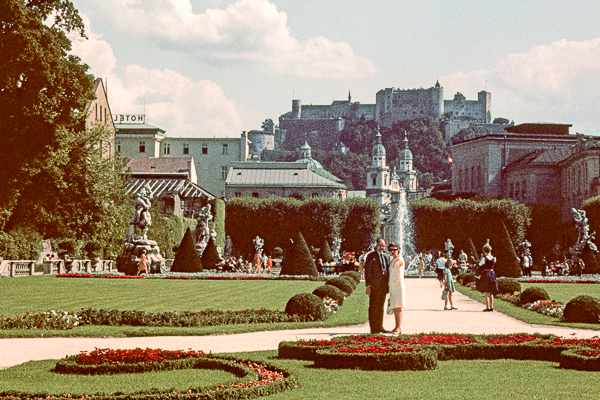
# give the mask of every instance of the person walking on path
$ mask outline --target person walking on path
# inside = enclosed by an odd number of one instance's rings
[[[479,264],[481,268],[480,290],[485,293],[486,309],[482,310],[485,312],[490,312],[494,310],[493,308],[494,296],[498,291],[498,286],[494,269],[496,262],[496,258],[491,255],[492,248],[489,244],[483,245],[483,252],[484,254]]]
[[[440,284],[440,287],[443,287],[444,274],[443,270],[444,270],[447,259],[446,259],[441,251],[438,251],[438,258],[436,261],[436,271],[438,280]]]
[[[148,274],[147,263],[146,250],[142,250],[141,258],[139,263],[138,266],[138,271],[136,275],[137,276],[139,276],[142,271],[144,271],[147,278]]]
[[[385,253],[386,243],[383,238],[378,238],[375,251],[370,252],[366,257],[365,264],[365,275],[366,293],[369,297],[369,324],[371,333],[389,333],[383,327],[384,306],[387,294],[389,290],[389,282],[388,284],[389,275],[388,271],[389,261],[388,255]]]
[[[405,285],[404,281],[405,265],[403,257],[399,253],[399,245],[392,243],[387,247],[391,257],[389,276],[389,287],[390,299],[389,308],[393,310],[395,321],[395,326],[391,333],[394,334],[401,334],[402,310],[405,306]]]
[[[451,268],[453,264],[453,260],[447,260],[444,270],[443,269],[444,275],[444,279],[443,283],[444,291],[446,295],[445,301],[444,310],[458,310],[453,305],[452,294],[455,290],[452,272],[451,273]],[[449,301],[450,305],[450,308],[447,307]]]

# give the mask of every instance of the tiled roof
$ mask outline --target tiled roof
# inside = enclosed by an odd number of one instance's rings
[[[131,194],[139,192],[144,187],[146,187],[150,190],[151,198],[160,197],[164,194],[170,192],[178,192],[182,198],[194,198],[207,197],[212,200],[215,196],[193,183],[186,179],[142,179],[138,178],[130,181],[126,188],[126,193]]]
[[[127,166],[133,173],[138,172],[165,172],[169,173],[176,172],[188,172],[190,168],[190,164],[192,161],[192,157],[177,157],[159,158],[137,157],[135,158],[131,158]]]
[[[232,168],[226,180],[226,185],[235,186],[300,187],[320,187],[345,188],[347,187],[343,184],[327,178],[309,169],[308,164],[304,163],[293,162],[291,163],[232,163]]]
[[[536,150],[531,152],[509,164],[507,168],[530,165],[528,166],[555,165],[568,157],[572,154],[572,150],[569,148],[556,148],[558,149]]]

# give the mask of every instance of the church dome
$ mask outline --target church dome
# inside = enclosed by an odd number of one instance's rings
[[[408,146],[408,143],[407,134],[405,131],[404,145],[404,149],[399,152],[399,159],[404,160],[413,160],[413,155]]]
[[[323,166],[317,161],[312,158],[311,153],[311,148],[306,139],[304,144],[300,149],[301,155],[300,157],[296,162],[308,163],[309,169],[313,170],[318,169],[323,169]]]
[[[372,151],[372,155],[373,157],[382,156],[386,156],[386,152],[385,148],[382,143],[381,134],[380,132],[377,132],[376,139],[376,141],[373,147]]]

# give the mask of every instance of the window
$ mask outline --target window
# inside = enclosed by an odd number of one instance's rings
[[[168,143],[163,145],[163,154],[170,154],[170,143],[169,145]]]
[[[226,166],[221,166],[221,180],[225,180],[227,177],[228,171],[228,167]]]
[[[252,197],[257,198],[259,198],[259,193],[257,192],[253,192],[252,195]]]
[[[139,152],[141,153],[145,153],[145,141],[140,141],[139,144]]]
[[[183,145],[183,154],[189,154],[189,144],[185,143]]]
[[[121,152],[121,144],[119,140],[118,142],[117,140],[116,145],[117,152]]]
[[[205,144],[202,144],[201,154],[208,154],[208,145],[204,143]]]
[[[242,197],[242,193],[240,192],[235,192],[235,197],[237,198]]]
[[[102,105],[100,105],[100,121],[102,121],[102,113],[103,113],[102,109]]]
[[[510,185],[509,198],[513,199],[514,188],[514,184],[512,183],[510,183]]]
[[[318,193],[312,193],[312,198],[316,198],[320,196],[319,195]]]
[[[228,144],[222,144],[222,153],[220,154],[224,155],[228,154]]]

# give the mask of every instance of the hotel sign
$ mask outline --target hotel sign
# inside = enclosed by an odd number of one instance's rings
[[[124,123],[139,123],[141,124],[145,123],[145,115],[141,114],[128,114],[130,115],[122,114],[116,114],[114,115],[113,116],[113,121],[115,124]]]

